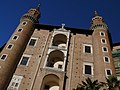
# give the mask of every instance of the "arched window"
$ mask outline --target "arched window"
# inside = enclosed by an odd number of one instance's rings
[[[63,34],[56,34],[53,39],[52,45],[55,46],[64,47],[62,48],[66,47],[67,41],[67,36]]]
[[[57,50],[50,52],[50,53],[47,60],[46,66],[49,67],[58,69],[62,69],[64,61],[64,53],[63,52],[59,50]]]
[[[41,87],[41,90],[59,90],[59,77],[53,74],[52,74],[45,76],[43,79]]]

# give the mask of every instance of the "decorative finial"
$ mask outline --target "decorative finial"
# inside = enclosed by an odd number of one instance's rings
[[[94,12],[95,16],[98,16],[98,12],[96,11]]]
[[[39,12],[40,8],[40,4],[38,4],[37,9]]]
[[[40,8],[40,0],[38,0],[38,4],[37,9],[39,12]]]
[[[62,24],[62,29],[64,29],[65,24]]]

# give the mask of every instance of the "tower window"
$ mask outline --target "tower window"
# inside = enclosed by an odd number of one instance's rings
[[[91,63],[84,63],[84,65],[83,70],[84,68],[83,72],[84,74],[89,75],[93,75],[93,64]]]
[[[24,29],[20,28],[19,27],[18,32],[22,32],[22,30]]]
[[[29,46],[35,46],[37,41],[37,38],[31,38],[29,42]]]
[[[15,34],[12,39],[15,40],[19,39],[18,38],[17,34],[16,36]]]
[[[18,65],[23,65],[28,66],[28,65],[31,55],[23,55],[20,61],[20,64]]]
[[[86,43],[83,48],[83,51],[86,53],[92,53],[92,45],[88,45]]]
[[[7,57],[7,54],[3,54],[0,58],[0,60],[1,60],[5,61]]]
[[[23,21],[22,24],[24,26],[28,23],[25,21]]]
[[[7,47],[7,49],[11,50],[13,46],[13,44],[9,44]]]
[[[105,33],[104,32],[100,32],[100,36],[105,36]]]
[[[14,90],[12,89],[18,90],[23,77],[24,76],[13,75],[12,79],[7,89]]]
[[[106,74],[107,76],[112,75],[112,70],[110,69],[106,69]]]
[[[106,44],[106,39],[102,38],[104,39],[101,39],[101,43],[104,44]]]
[[[104,59],[105,62],[107,63],[111,62],[110,61],[109,57],[105,56]]]
[[[103,52],[108,52],[108,48],[106,47],[102,47]]]

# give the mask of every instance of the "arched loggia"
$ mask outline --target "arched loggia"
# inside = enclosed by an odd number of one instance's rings
[[[46,66],[49,67],[58,69],[62,69],[64,61],[64,53],[62,51],[58,50],[55,50],[51,52],[50,53],[47,60]]]
[[[40,90],[59,90],[59,77],[53,74],[48,74],[50,75],[46,75],[43,79],[42,83],[41,87],[42,86]]]
[[[67,44],[67,36],[63,34],[56,34],[53,39],[52,46],[56,46],[65,48]]]

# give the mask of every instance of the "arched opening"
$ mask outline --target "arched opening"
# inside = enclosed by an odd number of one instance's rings
[[[43,88],[40,90],[59,90],[59,79],[56,75],[52,74],[45,76],[43,80],[41,88]]]
[[[50,52],[50,53],[48,57],[46,66],[49,67],[58,69],[62,69],[64,61],[64,53],[63,52],[59,50],[57,50]]]
[[[57,46],[60,47],[65,48],[67,43],[67,36],[63,34],[56,34],[54,37],[52,44],[53,46]]]

